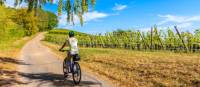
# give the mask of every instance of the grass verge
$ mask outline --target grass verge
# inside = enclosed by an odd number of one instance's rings
[[[82,59],[80,63],[81,63],[81,66],[103,77],[104,78],[108,79],[114,83],[121,87],[200,87],[200,54],[184,53],[161,52],[146,52],[134,51],[119,49],[114,49],[92,48],[80,48],[80,54]],[[50,48],[59,55],[62,56],[59,58],[64,58],[66,54],[62,53],[59,53],[57,50],[60,46],[46,42],[42,42]]]

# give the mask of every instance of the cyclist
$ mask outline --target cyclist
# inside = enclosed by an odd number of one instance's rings
[[[78,40],[74,37],[75,35],[76,34],[72,31],[71,31],[67,34],[69,34],[69,39],[65,41],[65,42],[59,50],[60,51],[62,51],[65,46],[69,46],[69,49],[67,55],[69,55],[65,58],[65,63],[67,62],[68,63],[70,63],[70,61],[73,56],[78,54],[78,47],[77,43],[78,45]],[[65,69],[64,76],[67,77],[68,75],[68,74]],[[68,67],[70,66],[65,66]],[[69,64],[66,64],[67,65]]]

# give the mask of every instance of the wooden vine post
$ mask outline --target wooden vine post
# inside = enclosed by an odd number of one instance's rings
[[[145,48],[148,48],[146,41],[145,43],[145,38],[143,36],[140,32],[141,31],[138,31],[139,35],[141,38],[144,44]]]
[[[160,43],[163,49],[164,49],[164,46],[161,39],[159,34],[158,33],[157,27],[155,25],[155,31],[154,29],[155,33],[156,37],[157,35],[157,39]]]
[[[178,26],[174,26],[175,29],[177,33],[183,44],[186,52],[188,52],[188,49],[180,33],[177,27]]]
[[[153,48],[153,27],[151,27],[151,31],[150,42],[150,50],[154,49]]]

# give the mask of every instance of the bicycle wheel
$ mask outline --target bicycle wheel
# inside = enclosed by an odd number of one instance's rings
[[[64,77],[66,78],[67,77],[69,72],[68,69],[65,59],[63,62],[63,69]]]
[[[73,76],[73,80],[75,84],[79,84],[81,80],[81,70],[80,65],[76,62],[74,62],[73,66],[73,70],[72,74]]]

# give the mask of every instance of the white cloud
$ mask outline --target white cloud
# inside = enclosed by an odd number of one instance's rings
[[[58,0],[53,0],[53,3],[56,4],[60,1]]]
[[[151,32],[151,27],[141,27],[136,29],[140,30],[142,32]],[[169,27],[161,26],[157,26],[157,29],[158,31],[163,30],[167,30],[168,28]],[[172,27],[174,26],[169,26]]]
[[[27,7],[27,4],[23,2],[19,5],[15,7],[14,2],[15,4],[15,0],[6,0],[5,5],[8,7],[16,8],[20,8]]]
[[[190,23],[182,23],[178,25],[176,25],[180,28],[187,28],[192,26],[194,24]]]
[[[169,15],[157,15],[162,18],[164,19],[157,24],[160,26],[172,26],[176,25],[180,28],[184,30],[189,29],[196,28],[195,25],[196,22],[200,22],[200,15],[192,16],[179,16],[173,15],[167,14]]]
[[[85,22],[93,20],[96,20],[107,17],[108,15],[109,17],[109,15],[105,13],[101,13],[96,11],[92,12],[89,12],[83,15],[84,20]]]
[[[127,5],[117,4],[116,3],[114,8],[113,6],[113,10],[119,11],[123,10],[127,8]]]
[[[6,0],[5,5],[9,7],[14,7],[14,4],[15,0]]]
[[[94,12],[89,12],[84,14],[83,17],[84,22],[86,22],[98,20],[109,16],[110,15],[106,13],[102,13],[97,11],[92,11]],[[67,15],[68,14],[64,13],[59,17],[59,26],[63,26],[62,27],[64,26],[66,29],[66,25],[68,28],[70,24],[71,26],[72,24],[67,23]],[[75,15],[74,18],[74,22],[76,25],[79,24],[80,21],[79,20],[78,16]]]
[[[59,18],[59,25],[61,26],[66,25],[67,19],[66,21],[67,15],[66,14],[62,14]]]
[[[149,27],[144,27],[142,28],[137,28],[141,31],[144,32],[148,32],[152,29]]]
[[[179,23],[184,23],[191,22],[200,21],[200,15],[194,16],[179,16],[171,15],[167,14],[169,15],[157,15],[160,17],[165,19],[157,24],[160,25],[170,22]]]

